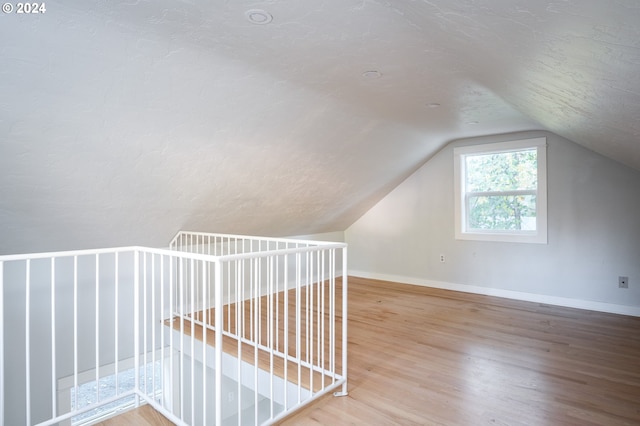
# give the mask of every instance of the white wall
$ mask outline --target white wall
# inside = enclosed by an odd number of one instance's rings
[[[305,240],[319,241],[332,242],[345,242],[345,235],[343,231],[332,231],[334,232],[329,232],[312,234],[291,236],[286,238]]]
[[[640,172],[595,153],[556,135],[544,132],[525,132],[521,133],[453,141],[345,231],[345,238],[349,246],[349,271],[354,275],[460,290],[583,308],[640,315]],[[453,148],[457,146],[521,139],[546,135],[548,147],[548,244],[533,244],[463,241],[454,239]],[[618,289],[618,279],[620,275],[629,277],[629,289]],[[439,261],[439,254],[445,254],[445,264]]]

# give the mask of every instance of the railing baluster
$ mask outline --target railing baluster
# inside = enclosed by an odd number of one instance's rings
[[[174,275],[175,271],[174,265],[176,259],[172,257],[169,260],[169,324],[170,328],[169,335],[169,383],[171,392],[170,407],[170,412],[174,415],[176,409],[175,404],[176,390],[174,376],[174,327],[173,323],[175,320],[174,295],[175,297],[174,287],[176,287],[176,283]],[[162,374],[166,374],[164,370]]]
[[[314,319],[313,309],[314,305],[314,285],[313,266],[314,252],[307,252],[307,260],[309,271],[309,280],[307,284],[307,340],[307,361],[309,364],[309,375],[310,373],[309,382],[310,380],[309,388],[313,394],[314,382],[314,372],[313,353],[314,349],[313,345]]]
[[[244,282],[245,278],[244,269],[244,260],[237,260],[236,262],[239,266],[239,275],[236,275],[236,316],[238,319],[235,327],[239,330],[238,335],[238,355],[237,359],[238,369],[238,392],[236,396],[238,409],[238,423],[242,424],[242,344],[242,340],[239,338],[245,338],[245,326],[244,303]],[[218,356],[218,352],[216,352],[216,357]],[[237,239],[236,241],[236,248],[237,246]]]
[[[296,355],[295,355],[297,370],[297,398],[298,405],[301,401],[302,383],[301,358],[301,344],[302,346],[301,337],[301,284],[302,276],[301,254],[296,252],[296,286],[295,309],[295,317],[296,327],[295,331]]]
[[[77,255],[73,257],[73,343],[73,364],[74,386],[74,393],[75,397],[74,406],[77,411],[80,408],[78,394],[79,387],[78,376],[78,257]]]
[[[274,414],[274,345],[274,331],[273,327],[274,323],[273,301],[274,299],[273,295],[274,289],[274,257],[269,255],[268,262],[268,294],[267,299],[268,307],[267,318],[268,336],[269,358],[269,382],[270,418],[273,418]]]
[[[100,338],[99,340],[100,332],[99,328],[100,320],[100,299],[99,295],[100,291],[100,269],[99,254],[95,254],[95,259],[95,369],[96,391],[96,401],[100,402],[100,365],[99,361],[100,357]]]
[[[342,353],[342,377],[343,383],[341,392],[338,396],[346,396],[348,392],[347,382],[348,383],[347,369],[348,359],[347,355],[348,333],[348,277],[347,260],[348,262],[347,248],[343,246],[342,251],[343,258],[342,261],[342,345],[341,349]],[[334,269],[334,275],[335,273],[335,267]]]
[[[4,354],[4,320],[0,326],[0,414],[0,425],[4,426],[5,400],[5,377],[4,373],[5,369]],[[4,319],[4,267],[4,261],[0,260],[0,318]]]
[[[195,324],[195,301],[196,289],[195,285],[196,275],[195,262],[192,257],[189,264],[190,276],[190,344],[191,366],[190,388],[191,390],[191,406],[190,410],[191,414],[191,425],[195,425],[195,345],[195,337],[196,333]]]
[[[56,351],[56,330],[55,305],[56,301],[55,292],[56,287],[55,284],[55,257],[51,257],[50,266],[50,272],[51,276],[50,285],[51,311],[50,319],[51,327],[51,381],[52,403],[52,417],[57,417],[57,396]],[[5,410],[0,410],[3,414]],[[1,286],[0,288],[0,294],[2,291]]]
[[[185,414],[184,413],[184,334],[185,336],[184,328],[185,324],[184,309],[184,277],[185,273],[184,268],[184,258],[181,257],[179,263],[179,305],[180,313],[179,317],[180,325],[180,346],[179,369],[179,375],[180,389],[179,393],[180,403],[180,413],[179,417],[183,419]]]
[[[162,394],[166,402],[165,392],[167,391],[165,371],[165,332],[164,328],[159,326],[160,334],[160,386],[162,390]],[[164,315],[165,303],[165,293],[164,289],[165,285],[164,262],[165,255],[159,254],[160,262],[159,270],[160,276],[160,310],[159,314],[161,321],[165,321]],[[154,401],[156,389],[154,385]],[[171,323],[169,323],[169,327],[171,327]],[[154,378],[155,376],[155,369],[154,371]]]
[[[326,383],[325,372],[327,370],[325,354],[326,354],[326,343],[325,336],[326,330],[325,325],[326,321],[325,316],[325,308],[326,288],[327,284],[325,282],[324,272],[325,268],[326,251],[322,251],[322,264],[323,276],[321,292],[321,316],[322,320],[321,333],[321,340],[322,352],[321,356],[322,376],[323,389]]]
[[[233,262],[236,267],[235,314],[236,317],[235,331],[237,338],[237,391],[236,400],[237,398],[238,423],[242,424],[242,407],[241,403],[242,399],[242,384],[241,380],[242,374],[242,342],[241,338],[245,336],[243,332],[244,328],[242,305],[241,299],[244,294],[244,279],[243,260],[237,260]],[[240,283],[241,288],[238,288],[238,283]]]
[[[25,370],[26,390],[26,424],[31,426],[31,393],[30,388],[31,384],[30,375],[30,361],[31,357],[30,350],[30,288],[31,284],[30,279],[30,269],[31,259],[27,259],[26,264],[25,289],[25,358],[26,366]]]
[[[254,344],[254,418],[258,420],[258,408],[259,386],[258,382],[259,364],[258,358],[259,354],[260,334],[260,278],[260,269],[259,258],[258,258],[251,262],[255,264],[255,276],[254,280],[255,282],[253,294],[251,295],[256,301],[253,305],[252,313],[254,318],[254,324],[255,336],[253,340]],[[259,312],[253,312],[257,310]]]
[[[335,313],[336,305],[335,307],[336,300],[335,277],[335,273],[332,273],[330,281],[330,318],[329,322],[330,332],[330,371],[335,373],[335,354],[336,350],[335,333]],[[335,250],[330,250],[330,266],[332,271],[335,271]],[[332,383],[335,382],[335,374],[332,379]]]
[[[152,352],[151,361],[151,392],[155,401],[156,391],[156,305],[156,261],[155,263],[156,255],[152,253],[151,262],[151,334],[151,354]],[[145,364],[145,371],[148,368]]]
[[[221,261],[215,261],[215,268],[214,288],[215,294],[214,298],[215,302],[215,388],[216,401],[215,402],[216,412],[215,425],[222,425],[222,369],[223,321],[222,289],[221,280]]]
[[[202,349],[203,378],[202,395],[202,414],[203,418],[202,422],[203,426],[207,424],[207,359],[207,329],[208,325],[205,321],[202,328],[202,338],[203,342]],[[208,303],[207,299],[208,295],[207,291],[208,287],[207,279],[208,277],[206,272],[208,267],[208,263],[201,259],[203,296],[203,310],[208,310]],[[205,319],[206,322],[206,315],[202,315]]]
[[[141,373],[140,370],[140,254],[136,249],[133,253],[134,267],[133,275],[134,298],[134,349],[134,388],[136,392],[135,403],[135,407],[139,406],[140,378]],[[145,351],[143,359],[145,364],[145,371],[146,369],[146,302],[147,304],[146,293],[146,252],[144,252],[142,262],[144,276],[142,285],[144,286],[143,291],[144,292],[143,299],[144,304],[143,311],[144,318],[142,322],[143,326],[143,336],[144,340],[143,347]],[[146,392],[146,370],[144,374],[145,382],[145,394]]]
[[[143,276],[142,281],[143,303],[142,323],[143,357],[142,364],[144,368],[142,372],[137,371],[140,366],[139,361],[136,360],[136,389],[139,390],[143,387],[145,395],[148,395],[147,362],[148,345],[147,326],[148,305],[147,292],[147,288],[148,284],[147,279],[147,252],[142,252],[142,272]],[[136,297],[139,297],[139,255],[136,251],[135,256],[135,268],[134,276],[136,291]],[[139,339],[137,335],[139,332],[139,324],[135,324],[134,331],[136,334],[135,341],[135,345],[139,345]],[[143,375],[143,382],[142,386],[139,384],[139,375]],[[137,348],[134,356],[139,357],[139,351]],[[135,317],[139,323],[139,316],[135,313]],[[137,302],[134,309],[139,309],[139,305]]]
[[[284,372],[285,385],[284,386],[284,410],[288,411],[289,407],[288,402],[288,383],[289,379],[288,370],[289,346],[289,311],[289,288],[288,281],[289,255],[284,255],[284,271],[283,294],[284,298],[283,305],[283,322],[284,330],[283,334]]]
[[[115,312],[114,319],[115,323],[114,352],[115,376],[115,392],[117,396],[119,393],[119,334],[118,332],[119,330],[118,323],[119,325],[119,257],[116,251],[114,262],[114,269],[115,273],[114,277],[115,297]]]

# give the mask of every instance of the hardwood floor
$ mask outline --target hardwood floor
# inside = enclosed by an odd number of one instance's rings
[[[394,424],[463,425],[640,425],[640,318],[628,317],[448,291],[350,278],[349,285],[349,396],[340,398],[327,396],[284,421],[282,425],[319,424],[326,425],[349,424],[390,425]]]
[[[148,405],[144,405],[134,410],[128,411],[116,417],[97,423],[96,426],[171,426],[175,424],[159,413]]]
[[[349,277],[349,397],[325,396],[282,422],[282,425],[528,425],[640,425],[640,318],[588,311]]]

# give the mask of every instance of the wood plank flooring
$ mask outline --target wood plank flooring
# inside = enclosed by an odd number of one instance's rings
[[[349,397],[325,396],[282,422],[282,425],[396,425],[640,425],[640,318],[629,317],[448,291],[369,280],[351,277],[349,283]]]
[[[326,397],[282,423],[288,425],[311,424],[336,425],[352,424],[387,425],[394,424],[465,425],[640,425],[640,318],[628,317],[455,292],[350,278],[349,297],[349,396],[345,398]]]
[[[97,423],[96,426],[171,426],[175,424],[148,405],[143,405],[136,409],[128,411],[116,417]]]

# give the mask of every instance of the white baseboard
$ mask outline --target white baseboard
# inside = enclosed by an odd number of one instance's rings
[[[349,270],[350,276],[415,285],[462,292],[492,296],[524,301],[581,309],[639,317],[640,317],[640,307],[636,306],[623,305],[545,295],[478,286],[460,284],[429,280],[403,276],[374,273],[354,270]]]

